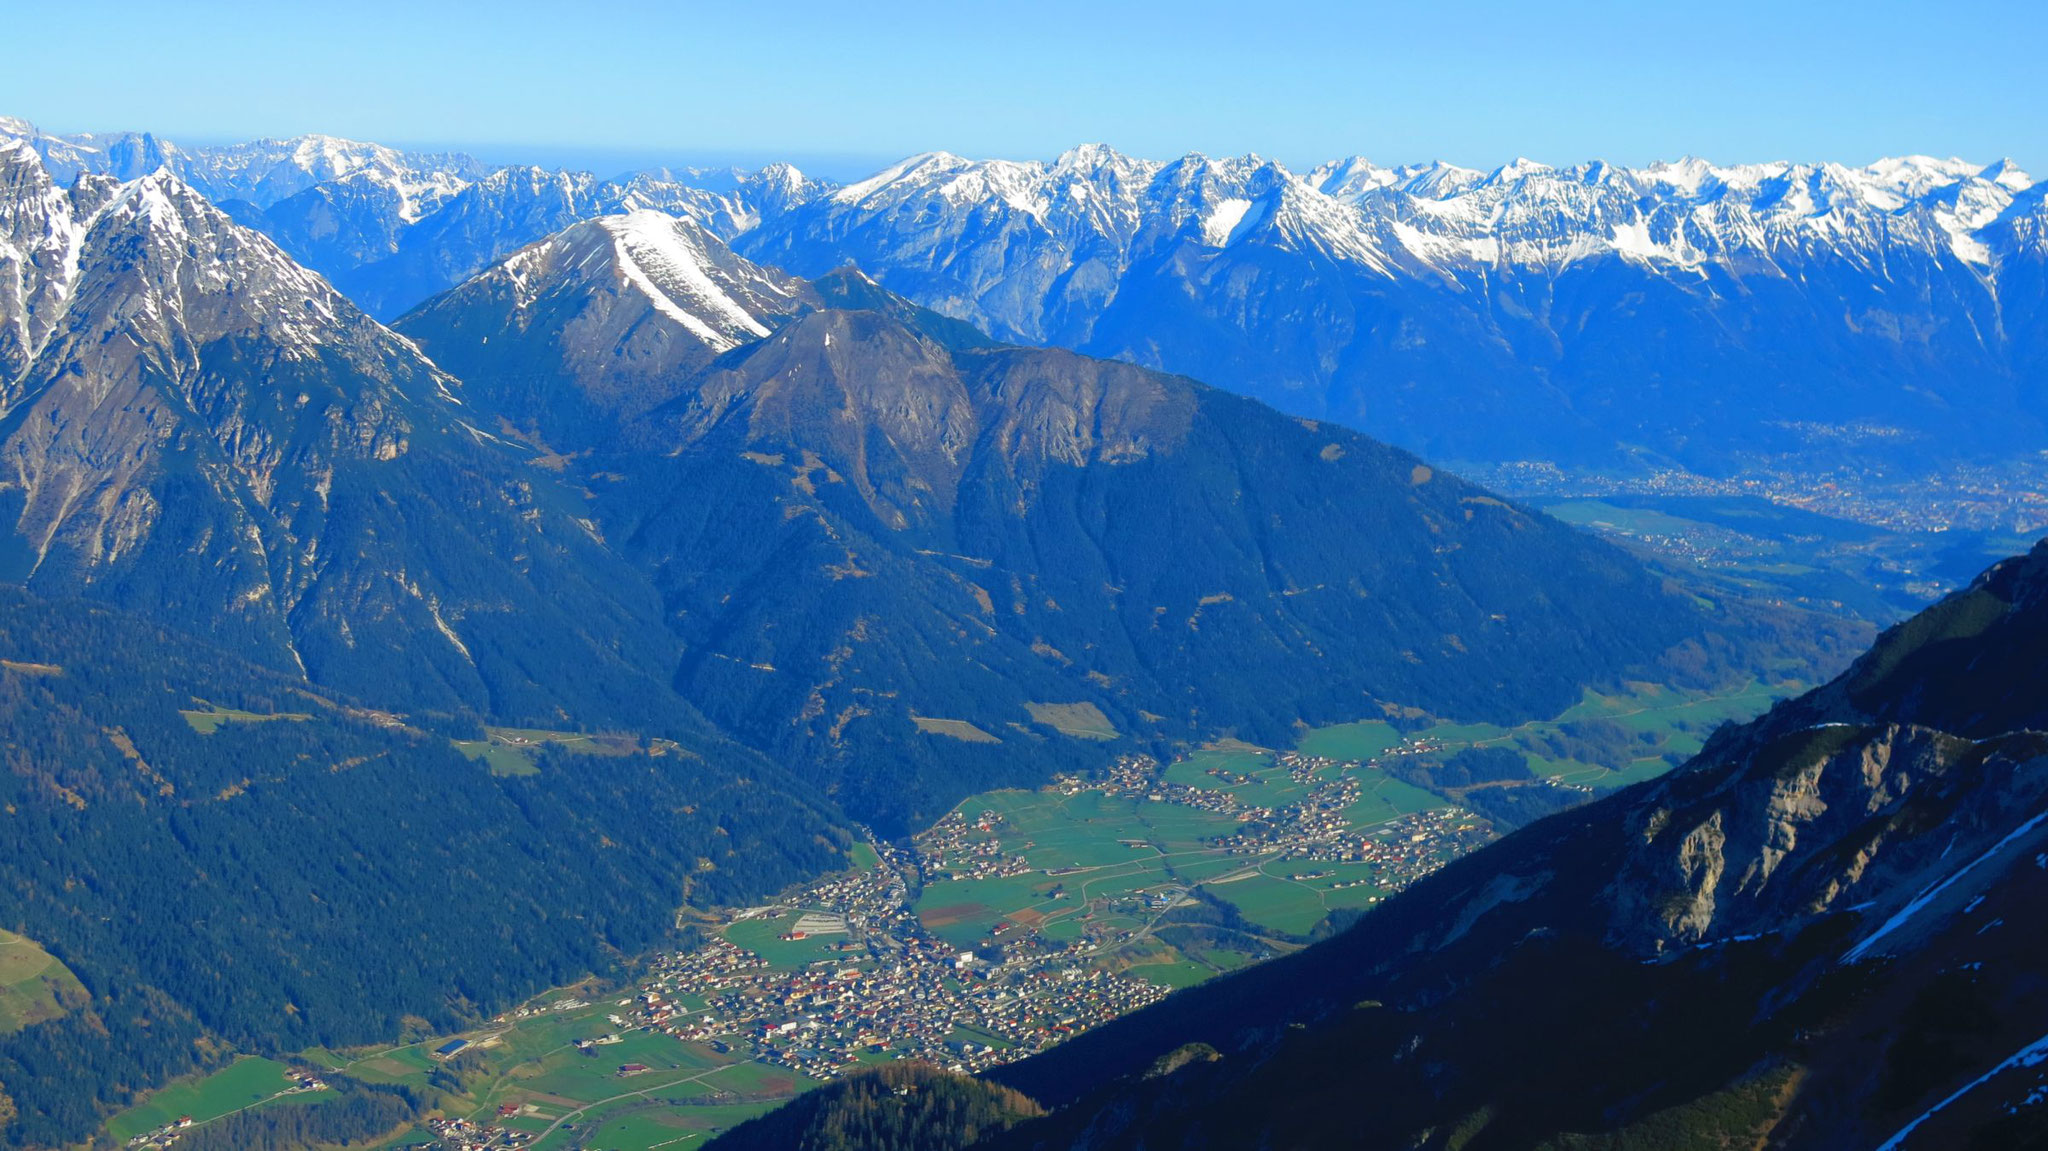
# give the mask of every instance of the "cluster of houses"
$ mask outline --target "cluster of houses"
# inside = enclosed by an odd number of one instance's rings
[[[196,1125],[193,1116],[186,1115],[145,1133],[130,1138],[127,1142],[128,1147],[148,1151],[174,1146],[181,1136]]]
[[[985,810],[971,818],[959,810],[952,812],[915,838],[919,869],[926,881],[1000,878],[1034,871],[1024,855],[1005,851],[998,832],[1006,823],[1005,817],[993,810]]]
[[[1102,776],[1090,778],[1064,773],[1055,776],[1051,787],[1062,795],[1073,796],[1085,791],[1098,790],[1109,797],[1128,796],[1144,796],[1155,791],[1160,768],[1157,760],[1149,756],[1128,754],[1119,757]]]
[[[1099,932],[1071,941],[1051,939],[1023,924],[1002,922],[993,930],[1000,944],[967,951],[934,935],[917,916],[910,894],[913,880],[992,877],[1036,870],[1001,842],[1008,823],[999,812],[952,813],[909,847],[874,842],[882,866],[822,880],[774,904],[743,910],[735,919],[789,919],[785,939],[823,932],[844,937],[836,951],[792,970],[717,935],[692,950],[656,957],[641,985],[606,1017],[612,1030],[580,1039],[575,1046],[594,1058],[630,1030],[654,1031],[826,1081],[876,1058],[913,1057],[971,1073],[1022,1057],[1163,998],[1169,989],[1107,968],[1096,953],[1116,940]],[[1243,855],[1377,864],[1372,878],[1339,881],[1337,887],[1374,882],[1397,888],[1488,837],[1485,821],[1457,809],[1406,816],[1366,831],[1353,829],[1345,813],[1362,798],[1362,785],[1335,761],[1289,753],[1279,761],[1309,794],[1277,808],[1248,804],[1229,791],[1166,782],[1149,756],[1125,756],[1101,779],[1060,778],[1054,787],[1073,795],[1085,789],[1229,813],[1238,831],[1212,842],[1221,850]],[[452,1126],[436,1132],[450,1148],[519,1146],[517,1131]],[[1132,912],[1156,912],[1187,896],[1184,888],[1165,887],[1131,894]],[[647,1068],[628,1062],[616,1074],[630,1079]],[[1307,874],[1330,878],[1326,867]]]
[[[425,1121],[425,1126],[438,1140],[443,1151],[503,1151],[507,1149],[525,1147],[533,1141],[534,1134],[489,1123],[485,1123],[463,1118],[431,1118]]]
[[[883,867],[821,882],[775,906],[748,909],[747,918],[795,916],[798,923],[831,920],[846,934],[851,951],[787,971],[721,937],[654,961],[640,991],[607,1018],[616,1027],[654,1030],[827,1080],[867,1059],[910,1055],[971,1072],[1019,1057],[1159,999],[1166,989],[1138,979],[1087,968],[1085,955],[1094,945],[1057,943],[1030,935],[994,954],[961,949],[929,933],[912,909],[903,877],[919,860],[894,845],[877,844]],[[612,1037],[590,1037],[577,1045],[593,1055]],[[987,820],[961,821],[967,831],[1000,822],[993,814]],[[943,838],[919,851],[944,854]]]

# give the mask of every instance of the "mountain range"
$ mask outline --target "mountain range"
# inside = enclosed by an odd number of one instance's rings
[[[574,223],[384,327],[164,168],[125,183],[86,172],[62,190],[33,147],[11,142],[0,155],[10,196],[6,251],[16,289],[0,418],[6,574],[43,597],[87,596],[220,641],[253,659],[396,712],[463,713],[522,725],[615,725],[680,737],[720,728],[813,774],[857,816],[895,831],[937,817],[968,789],[1035,778],[1106,750],[1234,732],[1251,739],[1398,708],[1505,721],[1555,714],[1589,684],[1627,675],[1719,677],[1756,662],[1737,637],[1762,635],[1767,614],[1683,594],[1617,551],[1364,437],[1130,364],[997,343],[849,272],[806,283],[733,254],[708,228],[649,209]]]
[[[1785,163],[1718,166],[1692,159],[1631,170],[1598,162],[1558,168],[1521,160],[1484,172],[1440,163],[1386,168],[1355,157],[1299,173],[1257,157],[1149,162],[1090,145],[1045,162],[973,161],[942,153],[922,154],[843,187],[777,164],[754,172],[663,170],[614,179],[512,166],[488,173],[466,157],[416,156],[320,137],[182,152],[149,136],[51,137],[11,124],[60,170],[134,171],[154,159],[183,174],[385,320],[573,221],[648,207],[690,218],[747,257],[812,278],[851,262],[892,291],[1011,342],[1060,346],[1193,376],[1310,418],[1336,420],[1437,459],[1488,462],[1541,458],[1572,466],[1684,466],[1708,472],[1792,454],[1829,459],[1876,444],[1923,461],[2025,452],[2042,434],[2048,208],[2032,178],[2012,164],[1906,157],[1858,167]]]
[[[1270,407],[1220,360],[1223,389],[1178,373],[1166,355],[1093,355],[969,306],[907,270],[825,249],[960,216],[960,264],[1037,250],[1102,317],[1145,296],[1199,301],[1198,279],[1259,315],[1301,315],[1259,292],[1330,287],[1286,260],[1339,261],[1304,229],[1365,210],[1264,163],[1147,165],[1095,148],[1044,166],[965,165],[932,157],[842,189],[781,169],[600,179],[313,139],[187,151],[147,136],[50,137],[13,122],[0,137],[0,686],[11,850],[0,861],[0,921],[62,957],[92,997],[55,1023],[0,1038],[0,1081],[23,1110],[4,1137],[40,1146],[76,1141],[138,1089],[228,1056],[467,1024],[659,944],[678,904],[734,903],[841,864],[860,824],[890,838],[931,823],[968,794],[1232,736],[1280,747],[1302,726],[1374,717],[1518,722],[1560,714],[1591,688],[1815,676],[1844,662],[1857,627],[1700,588],[1338,421]],[[1887,639],[1839,683],[1713,745],[1691,772],[1536,826],[1482,863],[1457,864],[1329,946],[1194,994],[1005,1074],[1020,1091],[1061,1110],[1014,1128],[1018,1139],[1096,1114],[1101,1146],[1137,1137],[1114,1116],[1154,1114],[1251,1138],[1284,1130],[1247,1102],[1228,1128],[1206,1105],[1278,1094],[1264,1068],[1342,1067],[1320,1043],[1384,1053],[1458,1028],[1582,962],[1594,977],[1573,984],[1618,1059],[1665,1032],[1611,1009],[1615,988],[1671,984],[1680,1022],[1727,1029],[1731,989],[1803,999],[1812,939],[1859,947],[1847,927],[1912,911],[1915,883],[1938,896],[1942,863],[1915,823],[1958,812],[1958,858],[1986,858],[2028,802],[2029,698],[1983,677],[2029,652],[2039,559],[2013,564]],[[1490,1139],[1587,1128],[1700,1098],[1793,1049],[1725,1038],[1678,1074],[1642,1054],[1600,1099],[1485,1094],[1498,1075],[1442,1088],[1434,1055],[1391,1077],[1375,1130],[1420,1138],[1484,1111]],[[609,755],[548,755],[504,778],[454,751],[488,724],[602,735]],[[1101,1079],[1199,1042],[1215,1051],[1129,1098]],[[1078,264],[1020,221],[1058,217],[1121,239]],[[1970,235],[2027,234],[2020,176],[1973,174],[2008,200]],[[2020,436],[2025,404],[1986,389],[1951,401]],[[1415,188],[1484,189],[1440,169]],[[1537,1062],[1544,1029],[1501,1046]],[[1412,267],[1392,281],[1467,292]]]

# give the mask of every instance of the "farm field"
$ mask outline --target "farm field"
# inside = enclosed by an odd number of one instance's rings
[[[1305,754],[1342,760],[1369,760],[1402,743],[1404,737],[1390,723],[1375,720],[1336,725],[1308,730],[1297,740],[1297,750]]]
[[[0,931],[0,1034],[8,1034],[30,1025],[59,1017],[66,1012],[65,1000],[81,1001],[87,993],[74,974],[33,940],[7,931]]]
[[[535,1146],[543,1151],[552,1151],[578,1144],[594,1148],[614,1148],[620,1151],[651,1151],[658,1148],[688,1148],[701,1145],[719,1132],[773,1109],[780,1100],[737,1104],[694,1104],[676,1108],[642,1101],[636,1105],[622,1104],[606,1109],[600,1119],[586,1121]]]
[[[196,1122],[205,1122],[262,1103],[289,1086],[284,1063],[257,1057],[242,1057],[226,1067],[203,1078],[171,1085],[151,1094],[145,1101],[109,1120],[108,1131],[123,1141],[190,1115]]]
[[[1025,706],[1035,723],[1051,727],[1063,734],[1076,738],[1101,741],[1114,740],[1121,735],[1108,718],[1095,704],[1086,702],[1064,704],[1035,702],[1027,702]]]
[[[1723,722],[1741,722],[1755,717],[1779,700],[1804,691],[1808,685],[1793,680],[1768,686],[1754,680],[1716,693],[1690,693],[1654,684],[1632,683],[1624,693],[1600,694],[1587,689],[1579,702],[1553,719],[1530,722],[1511,728],[1485,723],[1441,723],[1410,733],[1413,740],[1451,752],[1473,747],[1506,747],[1523,752],[1537,775],[1596,789],[1609,789],[1656,777],[1697,753],[1710,733]],[[1599,762],[1584,757],[1586,727],[1614,729],[1636,742],[1625,763]],[[1303,737],[1305,747],[1320,736],[1320,730]]]
[[[493,774],[504,776],[529,775],[538,771],[535,760],[542,747],[551,746],[574,753],[613,756],[635,754],[645,750],[657,755],[674,745],[657,738],[644,747],[637,737],[583,732],[497,727],[485,727],[485,738],[478,740],[451,740],[452,745],[467,758],[485,763]]]
[[[267,714],[224,708],[210,704],[204,709],[193,709],[181,710],[180,714],[195,731],[202,735],[212,735],[223,725],[229,723],[257,723],[279,721],[306,721],[311,719],[311,715],[306,713],[279,713]]]
[[[845,958],[850,962],[855,957],[839,949],[850,938],[844,933],[812,935],[802,940],[782,940],[778,936],[791,932],[797,921],[796,915],[776,918],[758,918],[739,921],[728,927],[723,933],[729,941],[761,956],[777,969],[795,969],[821,960]]]
[[[403,1084],[440,1099],[439,1114],[525,1131],[539,1148],[603,1147],[621,1151],[690,1146],[766,1110],[816,1082],[787,1069],[754,1063],[746,1053],[717,1053],[706,1043],[686,1042],[660,1032],[617,1028],[605,1016],[620,1009],[615,1000],[586,990],[592,1001],[560,1010],[539,1010],[508,1021],[499,1029],[472,1034],[473,1044],[446,1065],[429,1054],[448,1040],[438,1036],[395,1048],[342,1053],[318,1047],[299,1054],[303,1062],[371,1083]],[[166,1088],[110,1122],[108,1132],[122,1141],[188,1115],[202,1123],[268,1100],[287,1085],[284,1063],[245,1057],[210,1075]],[[418,1124],[376,1146],[390,1148],[435,1144],[430,1131]],[[289,1095],[277,1103],[318,1106],[330,1093]],[[610,1034],[620,1038],[581,1053],[574,1042]],[[645,1072],[624,1074],[622,1066],[643,1065]],[[461,1084],[451,1093],[449,1074]]]

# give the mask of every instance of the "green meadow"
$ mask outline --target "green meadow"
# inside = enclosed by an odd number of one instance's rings
[[[265,1058],[243,1057],[217,1072],[198,1079],[173,1084],[151,1094],[146,1100],[109,1120],[108,1131],[123,1141],[188,1116],[201,1123],[241,1110],[270,1099],[290,1085],[284,1064]]]
[[[57,1018],[67,1012],[66,1002],[82,1002],[87,995],[83,986],[71,971],[34,941],[0,929],[0,1034],[8,1034],[30,1025]]]

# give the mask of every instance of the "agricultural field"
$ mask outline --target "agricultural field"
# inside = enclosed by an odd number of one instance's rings
[[[1304,754],[1341,760],[1370,760],[1401,744],[1405,737],[1389,723],[1376,720],[1335,725],[1308,730],[1297,740],[1297,750]]]
[[[509,776],[537,774],[536,758],[544,746],[581,754],[620,756],[645,753],[657,755],[679,752],[679,747],[668,740],[654,739],[644,745],[637,737],[630,735],[497,727],[485,727],[485,739],[451,741],[458,751],[471,760],[483,762],[494,775]]]
[[[1725,722],[1743,722],[1760,714],[1777,701],[1805,690],[1807,685],[1793,681],[1770,685],[1753,681],[1715,693],[1690,693],[1655,684],[1631,683],[1626,691],[1609,695],[1585,691],[1580,702],[1553,719],[1508,728],[1487,724],[1441,724],[1413,733],[1414,740],[1441,745],[1448,752],[1467,747],[1509,746],[1525,753],[1537,773],[1567,783],[1607,790],[1657,776],[1696,754],[1713,730]],[[1625,762],[1601,762],[1569,752],[1585,742],[1573,727],[1588,724],[1615,725],[1636,741]]]
[[[1362,826],[1384,823],[1405,815],[1446,809],[1454,806],[1437,795],[1389,775],[1382,767],[1362,767],[1350,773],[1363,784],[1363,796],[1346,811],[1347,818],[1355,825]]]
[[[790,970],[826,959],[851,958],[841,946],[848,943],[850,937],[844,932],[812,935],[800,940],[783,940],[778,937],[791,932],[798,920],[794,915],[775,918],[757,918],[737,921],[722,932],[729,941],[759,955],[777,970]]]
[[[566,1010],[537,1009],[470,1036],[471,1045],[445,1064],[431,1055],[448,1037],[430,1038],[395,1048],[340,1052],[318,1047],[299,1054],[302,1062],[367,1082],[406,1085],[439,1100],[438,1115],[496,1124],[537,1138],[531,1146],[561,1151],[584,1146],[630,1151],[698,1143],[816,1084],[789,1069],[754,1063],[745,1052],[717,1052],[705,1042],[686,1042],[660,1032],[617,1027],[605,1017],[620,1010],[616,999],[582,988],[593,1002],[564,999]],[[109,1122],[108,1133],[123,1141],[188,1115],[201,1124],[252,1105],[319,1105],[328,1093],[297,1094],[270,1102],[288,1083],[282,1062],[245,1057],[210,1075],[166,1088]],[[381,1148],[434,1145],[423,1121],[377,1146]],[[618,1039],[578,1051],[577,1040],[614,1036]],[[624,1074],[623,1066],[644,1065],[644,1072]]]
[[[998,738],[970,722],[963,720],[919,716],[914,714],[910,717],[919,730],[928,734],[944,735],[963,742],[976,743],[999,743]]]
[[[646,1103],[611,1108],[593,1125],[586,1121],[575,1133],[584,1147],[629,1149],[686,1148],[699,1145],[718,1132],[773,1109],[779,1100],[738,1104],[692,1104],[674,1107]],[[540,1145],[543,1149],[570,1146],[569,1132],[562,1137]]]
[[[0,1034],[8,1034],[30,1025],[57,1018],[68,1012],[67,1004],[85,1001],[87,993],[74,974],[33,940],[0,929]]]
[[[1070,737],[1099,741],[1116,740],[1121,734],[1104,713],[1094,703],[1084,702],[1063,704],[1034,702],[1027,702],[1025,706],[1035,723],[1051,727]]]
[[[145,1101],[114,1117],[107,1125],[110,1133],[123,1141],[188,1116],[201,1123],[268,1101],[291,1085],[285,1064],[268,1059],[244,1056],[226,1067],[203,1078],[174,1084],[152,1093]]]
[[[266,714],[219,707],[208,703],[204,709],[181,709],[180,714],[195,731],[202,735],[213,735],[222,725],[230,723],[258,723],[278,721],[304,722],[311,719],[311,715],[306,713],[276,713]]]

